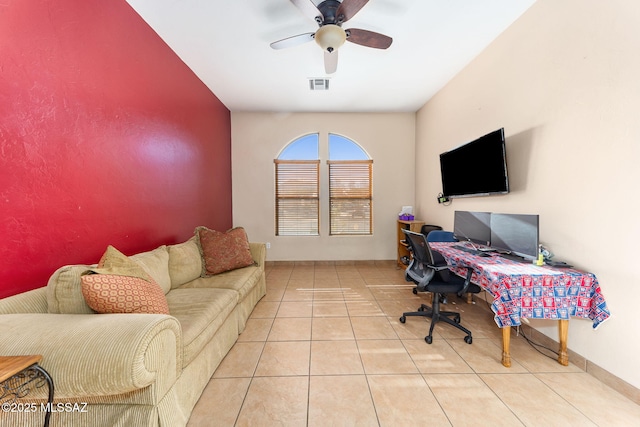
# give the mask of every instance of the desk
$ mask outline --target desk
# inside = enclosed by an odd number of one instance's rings
[[[493,299],[491,306],[496,324],[503,329],[503,349],[502,364],[507,367],[511,366],[510,350],[510,327],[520,325],[523,318],[558,320],[558,325],[560,348],[558,360],[562,365],[568,365],[567,343],[568,331],[568,321],[571,316],[592,319],[594,330],[604,321],[609,318],[610,314],[595,275],[572,269],[562,269],[517,262],[506,259],[495,253],[488,257],[481,257],[456,248],[460,243],[435,243],[430,243],[430,247],[441,254],[447,261],[453,272],[462,277],[466,277],[468,267],[473,269],[471,281],[484,289],[492,295]]]
[[[48,386],[48,398],[44,423],[45,427],[49,426],[54,393],[54,387],[52,377],[37,363],[42,359],[42,355],[31,355],[27,356],[0,356],[0,403],[3,411],[36,412],[45,405],[38,406],[32,403],[26,404],[16,403],[16,400],[25,396],[31,391],[32,387],[38,388],[43,386],[46,382]]]

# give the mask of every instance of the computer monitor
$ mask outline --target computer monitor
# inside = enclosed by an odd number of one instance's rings
[[[470,241],[481,244],[489,245],[491,238],[491,231],[490,226],[491,212],[454,211],[454,234],[459,241]]]
[[[538,258],[539,232],[539,216],[527,214],[500,214],[492,213],[490,225],[491,229],[491,247],[500,250],[508,251],[510,253],[532,260]]]

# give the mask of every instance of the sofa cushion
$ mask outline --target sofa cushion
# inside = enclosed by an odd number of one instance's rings
[[[190,281],[200,277],[202,270],[202,260],[195,236],[183,243],[167,246],[169,257],[169,273],[171,281],[171,288],[176,288]]]
[[[223,233],[203,227],[196,227],[196,233],[203,262],[203,271],[202,276],[205,277],[221,273],[227,271],[252,265],[254,261],[251,255],[249,244],[245,230],[241,227],[231,229]]]
[[[165,294],[169,292],[171,288],[171,280],[169,266],[169,253],[166,246],[163,245],[153,250],[133,255],[128,258],[142,266],[146,273],[154,279],[156,283],[160,286]]]
[[[202,278],[198,278],[182,286],[181,289],[196,288],[209,288],[230,289],[238,292],[239,296],[239,301],[242,301],[255,285],[263,273],[262,269],[256,266],[251,266],[218,274],[213,276]]]
[[[132,261],[112,246],[109,246],[103,255],[98,265],[71,265],[62,267],[55,271],[48,281],[47,290],[48,313],[67,314],[91,314],[96,313],[86,302],[82,293],[81,275],[89,271],[101,274],[119,274],[150,279],[150,275],[141,264]]]
[[[141,265],[135,262],[111,245],[109,245],[100,260],[96,268],[90,268],[91,271],[97,274],[112,274],[126,276],[137,277],[146,280],[150,280],[151,277]]]
[[[86,274],[81,277],[81,289],[85,300],[92,309],[99,313],[139,313],[170,314],[166,298],[161,288],[153,279],[146,280],[139,277],[108,274]]]
[[[81,292],[87,303],[93,310],[99,313],[145,313],[168,314],[168,308],[163,289],[155,280],[153,276],[157,276],[166,282],[168,278],[168,254],[166,247],[162,246],[152,251],[128,257],[109,244],[96,268],[91,268],[81,276]]]
[[[238,293],[228,289],[217,289],[205,288],[191,289],[179,288],[169,292],[166,296],[170,312],[181,324],[183,343],[183,366],[188,366],[211,339],[234,309],[238,301]]]
[[[47,289],[47,298],[48,312],[58,314],[91,314],[95,312],[87,305],[81,291],[81,275],[88,270],[97,266],[95,265],[67,265],[59,268],[53,273],[48,282]]]

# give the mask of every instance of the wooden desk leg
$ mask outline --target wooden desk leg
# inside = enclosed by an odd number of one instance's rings
[[[511,367],[510,346],[510,337],[511,327],[507,326],[502,328],[503,345],[502,362],[503,366],[507,367]]]
[[[559,353],[558,362],[564,366],[568,366],[569,362],[568,357],[567,346],[568,332],[569,320],[558,320],[559,345]]]

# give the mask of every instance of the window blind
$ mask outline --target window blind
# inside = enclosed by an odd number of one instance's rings
[[[319,235],[319,160],[299,161],[281,160],[275,159],[276,176],[276,235],[285,236]]]
[[[333,161],[327,161],[329,169],[330,223],[330,235],[372,235],[372,160],[363,160]]]

